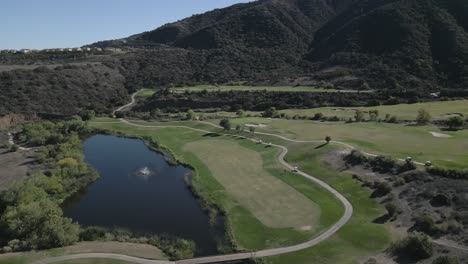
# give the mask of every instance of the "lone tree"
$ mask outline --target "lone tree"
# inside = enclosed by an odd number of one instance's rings
[[[222,119],[220,122],[220,126],[224,128],[223,129],[227,131],[231,130],[231,124],[229,119]]]
[[[236,131],[240,132],[242,129],[241,125],[237,125],[236,127]]]
[[[188,109],[186,113],[186,119],[189,120],[193,120],[195,112],[194,114],[194,111],[192,109]]]
[[[355,113],[355,118],[356,122],[362,122],[364,119],[364,114],[361,110],[357,110]]]
[[[325,139],[327,143],[328,145],[332,139],[330,136],[326,136]]]
[[[369,117],[371,121],[377,121],[377,119],[379,115],[379,111],[377,110],[370,110],[369,113]]]
[[[416,120],[418,125],[424,125],[430,122],[431,118],[432,118],[429,112],[422,108],[418,110],[418,114]]]
[[[255,127],[249,127],[249,132],[253,134],[255,133]]]
[[[462,117],[458,116],[455,116],[448,119],[447,124],[449,126],[450,130],[456,130],[464,126],[465,121],[464,121]]]

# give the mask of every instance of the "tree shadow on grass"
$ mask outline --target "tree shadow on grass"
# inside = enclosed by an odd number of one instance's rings
[[[389,221],[390,219],[391,221],[391,216],[389,214],[385,214],[385,215],[379,217],[373,220],[372,222],[378,224],[383,224]]]
[[[219,137],[222,135],[215,133],[206,133],[208,134],[204,134],[203,137]]]
[[[322,144],[314,148],[315,149],[319,149],[324,147],[329,144],[327,143],[323,143],[325,144]]]

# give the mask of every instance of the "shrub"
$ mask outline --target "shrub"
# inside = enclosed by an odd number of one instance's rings
[[[459,262],[457,258],[456,257],[448,256],[441,256],[437,258],[431,263],[434,264],[459,264]]]
[[[367,162],[368,160],[368,158],[361,152],[357,150],[352,150],[350,154],[345,157],[345,160],[347,164],[356,165],[363,164]]]
[[[383,173],[389,173],[387,172],[396,173],[398,170],[398,164],[396,160],[391,157],[385,156],[377,156],[377,157],[370,159],[370,164],[373,169],[378,172]]]
[[[220,122],[220,126],[224,128],[222,129],[229,131],[231,128],[231,124],[229,119],[222,119]]]
[[[438,233],[440,231],[436,225],[435,226],[435,221],[429,216],[425,215],[423,216],[417,217],[415,220],[414,228],[419,231],[423,232],[430,235]]]
[[[388,194],[392,191],[392,188],[389,183],[386,182],[376,181],[373,186],[376,190],[375,194],[379,196],[384,196]]]
[[[106,236],[106,229],[102,227],[91,226],[89,227],[83,228],[80,232],[79,236],[81,241],[89,241],[104,240]]]
[[[388,217],[389,215],[392,219],[397,214],[398,210],[397,206],[393,203],[389,203],[385,205],[386,211],[387,209]]]
[[[396,243],[391,246],[391,250],[394,254],[399,255],[403,255],[415,260],[425,259],[431,257],[433,254],[433,248],[431,240],[427,235],[420,233],[411,233],[408,237]]]
[[[437,167],[429,167],[426,169],[430,174],[446,178],[457,179],[463,179],[468,180],[468,169],[462,170],[452,169],[448,169]]]
[[[418,114],[416,118],[416,121],[418,125],[424,125],[430,122],[431,118],[431,116],[429,112],[422,108],[418,110]]]
[[[9,147],[9,151],[11,152],[15,152],[18,151],[19,147],[15,144],[13,144]]]

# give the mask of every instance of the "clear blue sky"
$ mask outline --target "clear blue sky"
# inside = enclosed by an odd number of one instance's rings
[[[0,10],[0,49],[37,49],[61,47],[76,47],[102,40],[121,38],[127,36],[156,28],[166,23],[173,22],[191,15],[205,12],[216,8],[220,8],[243,2],[250,2],[250,0],[80,0],[76,1],[66,0],[2,0]]]

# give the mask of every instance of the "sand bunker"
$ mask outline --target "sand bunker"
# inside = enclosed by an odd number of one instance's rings
[[[450,138],[452,137],[451,135],[435,132],[429,132],[433,135],[432,136],[439,138]]]
[[[246,127],[254,127],[261,128],[265,128],[268,126],[264,124],[245,124]]]

